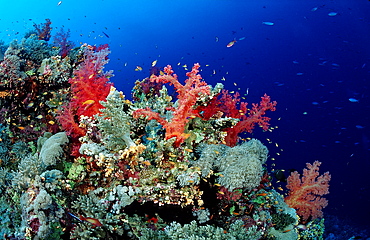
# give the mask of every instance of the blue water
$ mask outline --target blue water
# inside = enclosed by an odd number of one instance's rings
[[[115,77],[111,81],[128,96],[135,80],[147,77],[152,63],[155,59],[159,68],[171,63],[181,80],[185,78],[185,64],[190,68],[193,63],[198,62],[202,65],[202,76],[211,85],[221,81],[230,91],[238,91],[243,95],[248,89],[247,102],[257,102],[265,92],[278,102],[277,111],[268,113],[272,126],[279,126],[272,132],[261,132],[258,128],[253,135],[263,141],[269,148],[271,157],[275,159],[275,168],[303,170],[306,162],[312,163],[316,160],[323,162],[320,172],[330,171],[332,178],[330,185],[329,205],[323,212],[353,221],[357,226],[370,227],[370,120],[369,90],[370,84],[370,1],[360,0],[314,1],[272,0],[268,1],[204,0],[200,1],[152,0],[141,1],[115,0],[64,0],[58,5],[58,0],[42,0],[26,1],[3,1],[0,19],[0,38],[7,43],[16,38],[21,39],[24,33],[32,29],[34,23],[43,23],[47,17],[51,19],[54,34],[61,27],[71,30],[71,39],[77,46],[82,43],[97,44],[108,43],[112,52],[106,70],[114,70]],[[236,44],[229,48],[225,46],[234,39]],[[143,71],[134,71],[137,66],[143,67]]]

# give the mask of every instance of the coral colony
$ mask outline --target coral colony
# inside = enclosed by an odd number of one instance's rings
[[[96,46],[84,45],[73,48],[67,38],[69,34],[63,31],[57,34],[53,43],[49,43],[51,27],[48,19],[45,24],[38,25],[20,41],[15,41],[0,47],[3,56],[0,62],[0,160],[0,197],[1,236],[5,239],[242,239],[322,239],[324,224],[322,210],[327,204],[327,200],[321,196],[328,193],[330,174],[319,175],[319,162],[308,164],[301,177],[296,171],[288,178],[288,194],[285,198],[273,189],[265,164],[268,159],[268,149],[258,139],[244,140],[239,137],[240,133],[252,131],[257,125],[268,131],[270,119],[264,114],[275,109],[276,104],[267,94],[262,97],[260,103],[248,107],[246,102],[241,102],[238,94],[231,95],[220,83],[213,87],[207,84],[201,76],[199,63],[194,65],[183,83],[169,66],[141,81],[137,81],[132,91],[132,102],[109,81],[113,74],[104,70],[110,52],[108,45]],[[166,90],[171,84],[176,92],[176,97],[171,97]]]

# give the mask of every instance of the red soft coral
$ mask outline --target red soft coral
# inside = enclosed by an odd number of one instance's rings
[[[261,99],[260,104],[252,104],[253,108],[248,111],[246,109],[247,104],[242,102],[239,111],[236,107],[232,107],[239,101],[235,100],[238,96],[234,96],[234,100],[229,104],[232,110],[228,116],[235,118],[240,118],[241,120],[234,126],[226,129],[227,135],[225,139],[227,145],[232,147],[235,146],[238,140],[238,134],[243,132],[247,132],[251,133],[254,128],[255,124],[258,124],[264,130],[268,130],[269,122],[270,118],[265,116],[264,116],[267,110],[275,111],[276,101],[271,102],[270,97],[265,94]]]
[[[85,135],[86,131],[84,129],[80,128],[78,123],[76,121],[75,117],[76,115],[75,114],[70,107],[71,106],[63,106],[63,111],[57,118],[58,120],[61,124],[64,130],[66,131],[67,135],[71,136],[73,138],[77,138]]]
[[[79,127],[78,121],[80,116],[92,116],[99,113],[99,109],[103,108],[99,101],[105,100],[109,92],[112,85],[109,81],[110,73],[103,72],[104,65],[108,62],[107,56],[110,52],[107,45],[103,45],[97,48],[90,46],[82,46],[85,48],[84,59],[78,69],[74,71],[74,77],[68,80],[71,85],[71,92],[72,98],[68,105],[65,105],[59,114],[58,119],[65,131],[71,136],[77,138],[84,135],[85,131]]]
[[[240,102],[240,95],[237,91],[233,96],[229,94],[227,90],[222,90],[221,94],[217,94],[208,102],[206,106],[200,106],[196,109],[201,113],[201,115],[204,120],[208,120],[213,117],[219,117],[220,113],[226,117],[237,118],[241,118],[247,111],[247,104],[249,103],[244,102]]]
[[[109,92],[112,85],[109,81],[111,74],[103,71],[104,66],[108,61],[107,56],[110,52],[107,45],[102,45],[96,49],[88,45],[85,52],[85,60],[75,72],[74,70],[74,77],[69,80],[73,97],[71,101],[71,107],[77,110],[77,115],[92,116],[99,113],[99,109],[103,108],[99,101],[105,100]]]
[[[201,95],[210,95],[210,88],[205,81],[201,81],[202,77],[198,74],[200,65],[195,63],[192,70],[186,74],[188,78],[183,85],[179,82],[177,76],[172,69],[170,65],[164,68],[164,75],[157,76],[153,74],[150,79],[152,82],[163,83],[163,84],[168,83],[174,86],[178,95],[178,108],[170,110],[174,112],[171,121],[168,121],[155,112],[148,108],[146,109],[139,109],[134,112],[134,117],[147,116],[151,119],[157,120],[166,130],[165,138],[169,139],[176,136],[175,146],[179,146],[189,135],[185,133],[185,128],[191,116],[198,116],[198,110],[194,109],[195,104]]]
[[[303,169],[303,176],[301,181],[299,173],[295,171],[288,177],[287,182],[287,188],[290,190],[285,200],[289,207],[296,209],[298,215],[305,221],[310,217],[313,219],[323,216],[322,209],[328,205],[328,201],[324,198],[320,197],[321,196],[329,193],[329,183],[331,176],[328,171],[319,177],[319,167],[322,163],[318,161],[314,161],[313,165],[307,163],[307,169]]]

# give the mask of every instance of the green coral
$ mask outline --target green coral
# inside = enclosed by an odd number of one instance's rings
[[[13,202],[15,201],[9,200],[7,196],[3,196],[1,197],[0,198],[0,222],[1,226],[0,231],[0,236],[10,235],[14,234],[20,237],[22,237],[19,235],[15,233],[20,230],[21,224],[21,217],[22,209],[20,208],[19,201]],[[13,195],[14,197],[17,195]]]
[[[128,105],[124,102],[126,102],[122,93],[112,88],[109,94],[106,99],[106,102],[102,101],[101,103],[105,108],[101,109],[101,114],[95,115],[95,117],[98,121],[97,125],[102,132],[103,137],[103,141],[108,149],[118,151],[127,147],[136,146],[130,136],[130,124],[132,117],[128,113]]]
[[[34,181],[35,177],[42,173],[44,169],[44,168],[41,161],[38,157],[37,154],[29,154],[21,159],[20,163],[18,165],[18,169],[19,170],[12,172],[12,186],[16,188],[17,189],[26,189],[32,185]]]
[[[54,55],[49,58],[46,58],[42,60],[41,65],[37,72],[52,83],[57,84],[59,84],[64,83],[68,81],[68,79],[72,77],[72,74],[70,70],[71,68],[71,59],[68,57],[62,58],[62,57],[58,55]],[[45,70],[49,70],[51,72],[47,74],[44,74]]]
[[[276,230],[282,230],[286,227],[294,223],[295,221],[295,219],[288,214],[282,213],[276,213],[271,215],[272,217],[272,222]]]
[[[256,226],[245,229],[243,221],[238,220],[230,225],[229,229],[226,230],[222,228],[209,225],[198,225],[196,221],[192,221],[188,224],[181,225],[180,223],[174,222],[165,227],[163,232],[159,231],[154,232],[153,230],[147,229],[141,232],[142,233],[141,240],[159,239],[164,240],[206,240],[210,239],[219,240],[256,240],[261,238],[261,234],[258,230]]]
[[[311,221],[307,224],[306,225],[307,229],[305,231],[301,231],[299,234],[299,239],[305,240],[309,240],[313,239],[317,240],[321,240],[323,239],[323,235],[325,231],[324,218],[320,219],[316,219],[312,221]]]
[[[77,161],[71,164],[69,162],[68,166],[69,165],[66,169],[68,171],[68,175],[67,178],[73,180],[81,179],[81,175],[86,169],[85,164],[83,160],[79,160],[81,161]]]
[[[266,162],[268,154],[267,148],[257,139],[251,139],[250,141],[246,142],[241,145],[230,148],[230,147],[219,145],[208,145],[201,150],[201,158],[193,164],[201,169],[202,169],[202,176],[208,176],[211,170],[215,170],[219,172],[219,177],[217,180],[218,183],[226,187],[230,191],[236,188],[245,188],[250,190],[259,185],[263,172],[263,168],[262,164]]]
[[[30,59],[35,62],[42,62],[42,60],[49,57],[53,55],[57,55],[57,51],[53,50],[52,46],[48,44],[47,43],[47,42],[43,40],[39,40],[37,36],[36,35],[32,35],[27,38],[23,38],[21,42],[18,47],[22,49],[23,57]]]
[[[39,157],[45,166],[46,167],[54,165],[57,163],[57,159],[60,157],[63,152],[63,145],[69,142],[68,138],[65,132],[60,132],[55,134],[49,138],[44,142],[40,151],[40,155]]]

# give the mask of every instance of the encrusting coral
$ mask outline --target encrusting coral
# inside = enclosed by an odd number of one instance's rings
[[[301,230],[297,227],[300,222],[297,213],[303,217],[321,217],[321,208],[311,208],[307,216],[299,205],[296,211],[289,202],[291,198],[302,200],[302,194],[316,193],[310,184],[323,183],[326,187],[330,177],[326,174],[314,181],[319,164],[309,165],[301,183],[296,173],[288,181],[288,187],[291,191],[285,202],[283,197],[273,189],[270,176],[267,169],[268,149],[258,139],[242,139],[238,134],[252,131],[256,124],[268,130],[270,119],[264,115],[270,110],[274,112],[276,104],[266,95],[249,109],[246,102],[242,102],[238,94],[230,95],[220,83],[213,87],[207,84],[200,74],[200,64],[194,64],[183,85],[170,66],[153,73],[150,77],[136,83],[132,92],[133,100],[128,99],[109,82],[112,73],[103,71],[110,51],[108,45],[92,46],[86,44],[74,49],[67,49],[59,44],[55,46],[48,42],[52,23],[48,19],[44,25],[36,25],[36,31],[25,38],[20,44],[12,42],[0,63],[0,101],[4,108],[0,112],[0,119],[4,125],[0,125],[0,185],[0,216],[3,226],[0,232],[6,239],[282,239],[298,239]],[[310,229],[321,228],[322,222],[316,220],[307,223]],[[167,88],[167,84],[173,85],[176,94],[172,97]],[[306,230],[303,236],[310,236],[310,230]],[[68,43],[67,39],[59,39],[60,43]],[[24,55],[20,54],[22,48],[27,48]],[[69,36],[62,33],[57,37]],[[35,47],[42,42],[45,46]]]

